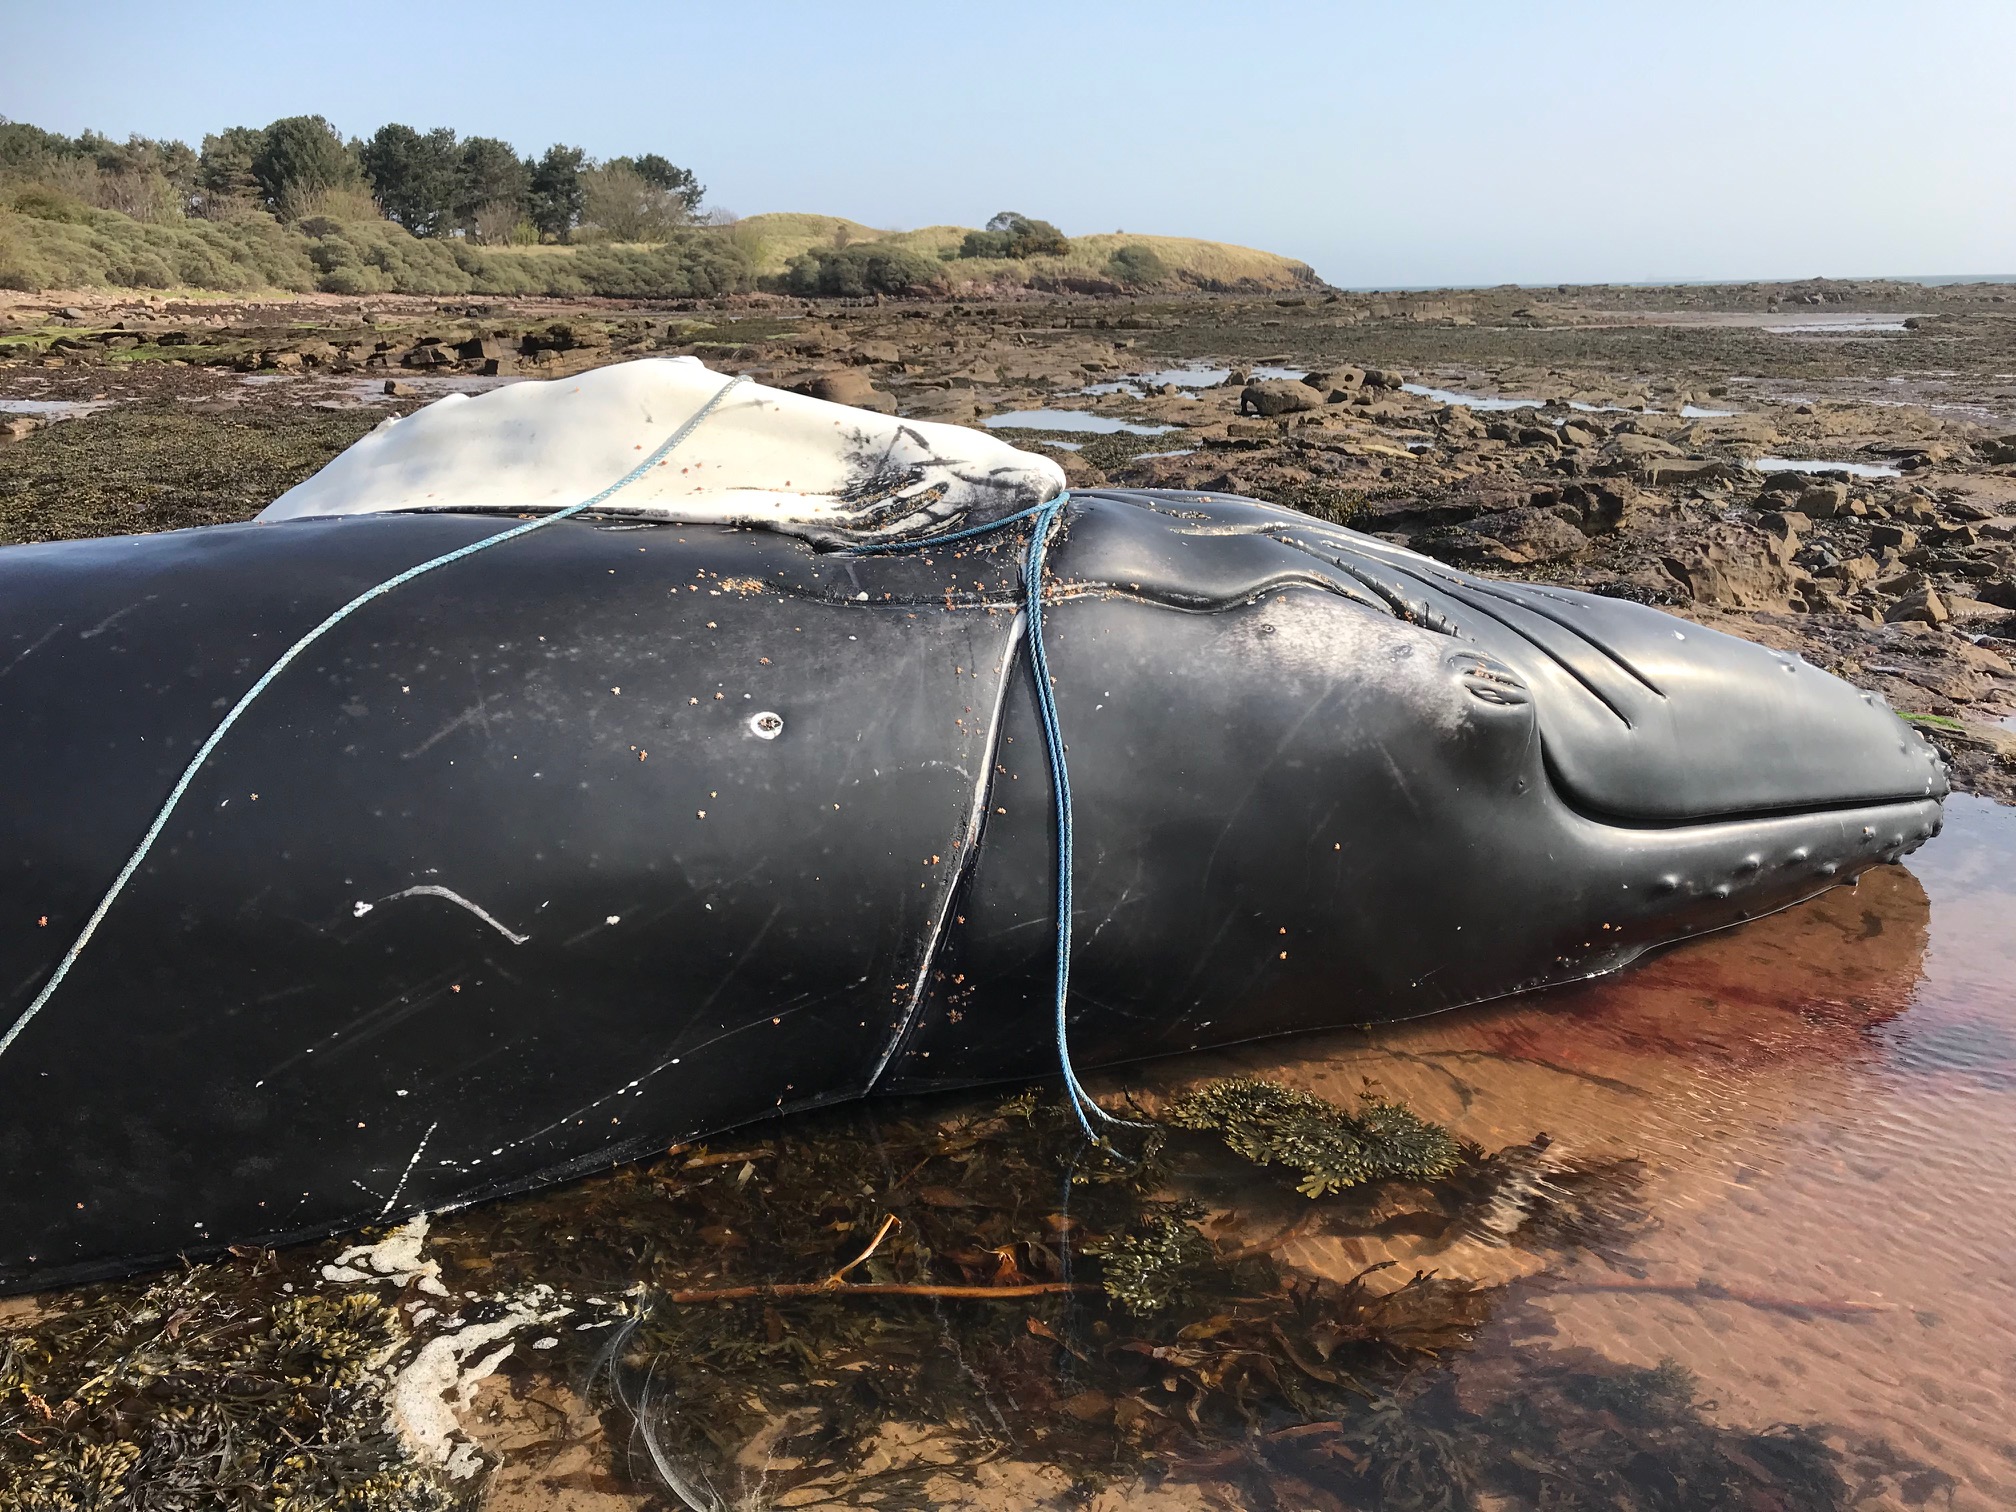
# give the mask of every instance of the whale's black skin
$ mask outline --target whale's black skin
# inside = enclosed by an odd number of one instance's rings
[[[71,975],[0,1060],[0,1289],[35,1289],[239,1243],[321,1234],[520,1190],[770,1114],[860,1096],[1050,1072],[1052,802],[1022,640],[1020,532],[911,553],[850,557],[775,533],[602,517],[570,519],[420,580],[359,610],[278,679],[215,752]],[[1945,783],[1932,750],[1879,703],[1803,663],[1626,602],[1475,579],[1304,516],[1226,496],[1106,492],[1074,497],[1053,551],[1045,620],[1077,809],[1073,1049],[1089,1065],[1309,1028],[1402,1017],[1613,970],[1650,947],[1787,905],[1905,853],[1936,832]],[[0,1031],[35,998],[202,738],[277,653],[337,604],[404,567],[500,529],[494,516],[409,514],[231,527],[0,550]]]

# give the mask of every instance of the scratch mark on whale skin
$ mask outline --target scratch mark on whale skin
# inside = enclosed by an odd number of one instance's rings
[[[0,668],[0,679],[4,679],[22,662],[52,639],[64,626],[59,622],[48,629],[44,634],[7,662],[5,666]]]
[[[406,1167],[379,1214],[381,1219],[389,1215],[397,1204],[404,1189],[439,1124],[438,1120],[429,1126],[422,1136]]]
[[[527,943],[531,937],[512,930],[479,905],[448,888],[437,884],[422,884],[407,888],[381,899],[380,904],[415,896],[429,896],[440,897],[461,907],[496,930],[516,946]],[[355,916],[361,917],[377,905],[360,903],[355,906]]]
[[[114,612],[89,629],[79,633],[79,640],[90,640],[102,634],[127,615],[153,601],[156,596],[151,594]]]
[[[423,754],[455,731],[473,723],[480,726],[488,736],[488,706],[497,695],[481,695],[472,706],[455,716],[414,748],[401,753],[401,760],[411,760]]]

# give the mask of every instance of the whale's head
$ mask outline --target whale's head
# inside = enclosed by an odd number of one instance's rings
[[[1652,948],[1781,909],[1897,860],[1937,833],[1947,780],[1936,751],[1879,699],[1791,654],[1706,628],[1639,603],[1469,575],[1404,549],[1276,507],[1210,493],[1083,492],[1055,559],[1050,661],[1069,749],[1079,837],[1076,994],[1113,1012],[1087,1021],[1088,1057],[1120,1059],[1326,1024],[1408,1016],[1609,972]],[[997,819],[967,912],[973,945],[958,966],[971,978],[1041,969],[1040,896],[999,879],[1044,876],[1045,822],[1040,811]],[[1027,789],[1037,737],[1012,722],[1005,771]],[[952,1047],[936,1043],[934,1067],[954,1072]]]

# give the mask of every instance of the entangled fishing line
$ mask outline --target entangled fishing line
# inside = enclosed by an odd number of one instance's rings
[[[53,997],[128,883],[143,863],[203,765],[239,719],[293,661],[318,640],[365,605],[426,574],[595,508],[639,479],[690,436],[746,378],[734,376],[719,389],[695,413],[623,477],[580,502],[422,562],[364,591],[336,610],[287,648],[226,713],[186,766],[145,833],[46,984],[0,1040],[2,1056]]]
[[[1023,563],[1023,602],[1028,624],[1029,659],[1035,683],[1037,706],[1051,778],[1058,857],[1055,882],[1054,1033],[1059,1066],[1078,1124],[1088,1140],[1103,1144],[1090,1119],[1115,1127],[1135,1127],[1132,1121],[1114,1117],[1095,1102],[1077,1077],[1069,1047],[1067,1014],[1072,948],[1074,820],[1065,747],[1048,666],[1042,615],[1042,579],[1049,543],[1072,495],[1066,491],[1047,501],[977,526],[915,541],[873,543],[853,548],[855,555],[928,549],[991,533],[1028,518],[1034,522]]]

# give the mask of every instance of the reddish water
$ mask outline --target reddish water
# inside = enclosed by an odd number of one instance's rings
[[[1473,1230],[1453,1240],[1410,1233],[1300,1237],[1277,1251],[1290,1266],[1344,1280],[1388,1259],[1396,1282],[1420,1269],[1501,1286],[1492,1323],[1454,1366],[1459,1400],[1503,1400],[1548,1361],[1685,1366],[1710,1420],[1731,1430],[1805,1424],[1854,1457],[1846,1495],[1796,1505],[1893,1509],[1929,1505],[1979,1512],[2016,1504],[2016,928],[2016,810],[1956,797],[1943,835],[1915,857],[1797,909],[1672,950],[1607,981],[1408,1024],[1285,1040],[1121,1070],[1099,1089],[1154,1097],[1235,1073],[1275,1078],[1345,1102],[1370,1086],[1492,1151],[1550,1135],[1547,1160],[1637,1159],[1644,1179],[1631,1198],[1645,1219],[1600,1244],[1550,1247]],[[891,1421],[856,1467],[790,1489],[767,1485],[759,1466],[752,1506],[925,1506],[987,1512],[1034,1506],[1174,1511],[1246,1505],[1239,1487],[1124,1479],[1087,1502],[1058,1468],[1028,1454],[1044,1428],[1024,1422],[973,1465],[974,1447],[922,1426]],[[1263,1240],[1283,1231],[1307,1205],[1263,1180],[1209,1224],[1219,1239]],[[1782,1507],[1771,1498],[1713,1504]],[[1525,1506],[1486,1498],[1494,1512]]]
[[[1653,1223],[1612,1259],[1549,1260],[1471,1239],[1433,1250],[1406,1238],[1300,1240],[1283,1255],[1309,1268],[1345,1275],[1378,1258],[1492,1281],[1547,1270],[1483,1341],[1470,1369],[1480,1371],[1537,1337],[1638,1366],[1673,1357],[1696,1373],[1723,1423],[1822,1422],[1888,1443],[1956,1478],[1955,1508],[2016,1507],[2016,926],[2016,811],[1962,796],[1949,803],[1945,834],[1907,862],[1794,911],[1676,949],[1610,980],[1505,1006],[1355,1034],[1253,1047],[1229,1057],[1240,1069],[1346,1097],[1368,1081],[1490,1148],[1553,1134],[1558,1152],[1640,1156]],[[1167,1085],[1226,1070],[1223,1054],[1210,1064],[1156,1068]]]

